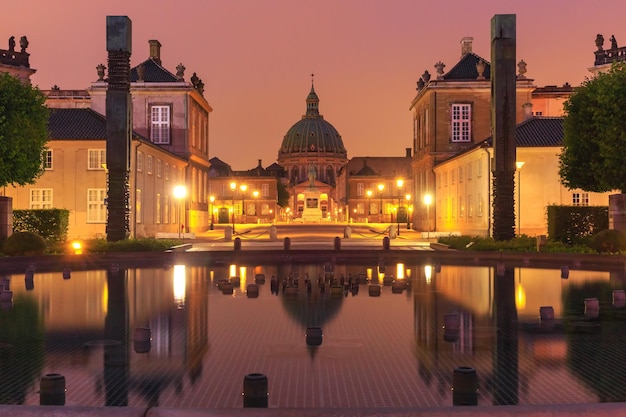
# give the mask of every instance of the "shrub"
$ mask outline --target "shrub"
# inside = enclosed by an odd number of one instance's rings
[[[46,248],[46,243],[42,237],[35,233],[26,231],[24,232],[18,232],[13,234],[6,239],[3,245],[3,253],[10,256],[21,256],[42,255]]]
[[[606,229],[593,236],[590,243],[591,247],[598,252],[603,253],[617,253],[626,249],[626,236],[620,231],[612,229]]]

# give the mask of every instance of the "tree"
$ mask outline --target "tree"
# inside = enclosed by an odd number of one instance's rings
[[[583,83],[564,104],[565,113],[564,124],[563,149],[559,157],[559,173],[563,184],[569,189],[578,188],[592,192],[603,192],[626,189],[626,164],[623,156],[626,149],[626,63],[614,63],[607,73],[600,73],[594,78],[586,79]]]
[[[279,207],[285,208],[289,206],[289,198],[290,196],[288,191],[285,185],[279,179],[277,182],[277,203]]]

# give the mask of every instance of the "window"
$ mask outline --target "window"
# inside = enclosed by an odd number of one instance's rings
[[[459,218],[463,218],[464,216],[465,209],[463,197],[461,195],[459,198]]]
[[[451,110],[452,115],[451,118],[452,142],[469,142],[471,134],[471,104],[453,104]]]
[[[463,167],[459,167],[458,170],[458,179],[459,183],[463,182]]]
[[[472,164],[470,163],[468,163],[467,168],[467,180],[471,180],[472,178]]]
[[[156,220],[155,218],[156,224],[161,224],[161,195],[162,194],[158,193],[156,195]]]
[[[143,153],[138,151],[137,153],[136,160],[136,168],[137,172],[142,172],[143,170]]]
[[[52,209],[52,189],[30,189],[30,209]]]
[[[88,170],[104,170],[104,166],[102,166],[106,164],[106,149],[88,149]]]
[[[162,175],[162,161],[159,159],[157,159],[156,164],[156,174],[159,179]]]
[[[483,168],[482,159],[477,161],[477,177],[482,177],[483,172]]]
[[[51,170],[53,169],[52,150],[46,150],[45,153],[43,163],[43,168],[46,170]]]
[[[580,193],[573,193],[572,196],[572,205],[577,206],[581,205],[580,204]]]
[[[139,224],[140,223],[142,223],[142,190],[140,189],[136,189],[135,196],[136,201],[135,204],[136,215],[135,216],[135,222]]]
[[[169,222],[170,210],[170,206],[169,195],[165,195],[164,198],[164,211],[163,216],[165,224],[168,224]]]
[[[581,205],[584,206],[588,206],[589,204],[589,194],[587,193],[582,193],[581,196]]]
[[[468,217],[473,217],[474,208],[473,207],[473,197],[474,196],[470,195],[466,198],[468,199],[467,203],[467,207]]]
[[[153,165],[152,167],[153,160],[152,155],[147,155],[146,162],[146,170],[147,174],[151,175],[153,171]]]
[[[450,171],[451,185],[454,185],[456,181],[455,170],[456,169],[453,169]]]
[[[87,195],[88,200],[87,203],[87,223],[105,223],[107,219],[107,211],[105,202],[106,196],[106,189],[87,189]]]
[[[543,114],[543,112],[541,111],[538,111],[534,112],[534,115],[537,116],[542,116]]]
[[[169,174],[170,168],[169,163],[165,163],[165,180],[169,180]]]
[[[261,207],[261,211],[262,215],[269,215],[270,213],[269,204],[263,203]]]
[[[151,141],[156,144],[170,144],[170,106],[151,106]]]
[[[362,203],[357,203],[356,212],[357,214],[362,215],[364,214],[364,204]]]
[[[483,214],[483,203],[482,194],[479,193],[478,195],[477,208],[477,216],[482,216]]]
[[[360,197],[364,196],[364,183],[357,183],[357,196]]]
[[[261,196],[264,197],[269,197],[269,184],[265,183],[261,185]]]

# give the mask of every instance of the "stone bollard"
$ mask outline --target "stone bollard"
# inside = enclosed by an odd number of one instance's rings
[[[373,297],[377,297],[381,295],[381,286],[377,284],[370,284],[368,287],[368,292],[369,296]]]
[[[291,246],[291,239],[289,237],[285,237],[284,240],[284,250],[290,250]]]
[[[352,230],[353,229],[349,226],[346,226],[344,229],[344,238],[351,238]]]
[[[612,291],[612,304],[614,308],[618,309],[622,309],[626,307],[626,294],[624,290],[620,289],[616,289]]]
[[[65,405],[65,377],[60,374],[53,373],[51,374],[47,374],[42,377],[40,381],[40,405],[52,405],[61,406]]]
[[[598,319],[599,317],[600,309],[599,302],[598,298],[586,298],[584,301],[585,310],[584,311],[585,317],[589,319]]]
[[[268,408],[268,379],[264,374],[256,373],[246,374],[243,383],[243,408]]]
[[[259,286],[256,284],[248,284],[246,292],[247,298],[258,298],[259,296]]]
[[[308,327],[306,331],[306,342],[307,346],[321,346],[323,339],[323,332],[321,327]]]
[[[151,329],[146,327],[138,327],[134,330],[133,339],[133,348],[136,353],[148,353],[151,349]]]
[[[226,226],[224,229],[224,237],[225,241],[230,241],[232,240],[233,232],[233,228],[230,226]]]
[[[335,237],[334,240],[334,250],[339,251],[341,248],[341,239],[339,237]]]
[[[389,250],[390,248],[390,238],[386,236],[386,237],[383,238],[383,249],[385,250]]]
[[[271,226],[269,229],[269,239],[272,241],[276,241],[278,238],[277,230],[276,226]]]
[[[395,224],[391,224],[389,228],[389,237],[390,239],[394,239],[397,238],[397,228]]]
[[[234,250],[237,251],[241,250],[241,238],[237,237],[234,241]]]
[[[475,369],[470,367],[456,367],[453,372],[453,406],[475,406],[478,402],[478,378]]]

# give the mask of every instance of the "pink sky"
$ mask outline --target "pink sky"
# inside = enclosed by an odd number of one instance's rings
[[[342,135],[349,156],[403,156],[412,139],[412,126],[409,108],[418,78],[426,69],[433,75],[435,62],[442,60],[450,70],[460,57],[460,41],[465,35],[474,37],[474,52],[490,61],[490,22],[493,14],[517,14],[517,60],[524,59],[528,65],[527,78],[534,78],[536,86],[571,84],[581,84],[593,64],[596,33],[602,33],[607,41],[613,33],[620,46],[626,45],[624,19],[626,4],[623,0],[607,0],[595,3],[576,0],[498,0],[427,2],[415,0],[181,0],[166,2],[139,0],[110,0],[103,2],[80,0],[16,0],[3,3],[0,24],[0,47],[7,48],[9,36],[28,36],[31,67],[37,69],[32,82],[45,90],[56,84],[63,89],[84,89],[97,79],[95,66],[106,61],[106,15],[126,15],[133,21],[133,66],[148,58],[148,40],[157,39],[162,43],[161,55],[164,66],[173,72],[180,62],[186,66],[186,80],[195,71],[205,84],[205,96],[213,108],[210,127],[210,153],[239,170],[253,168],[261,158],[265,167],[276,161],[278,149],[286,132],[306,112],[305,100],[310,88],[311,73],[315,73],[315,87],[320,99],[320,112]]]

